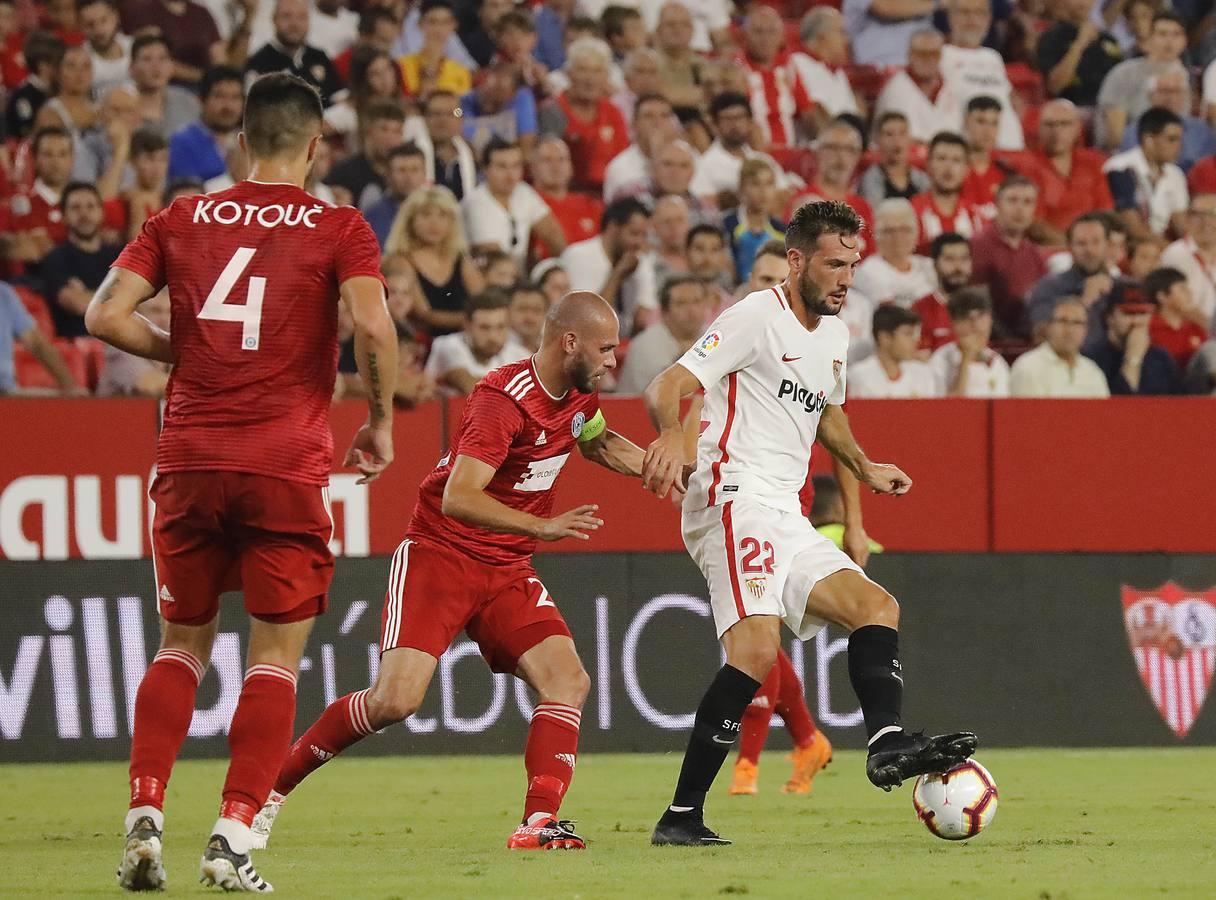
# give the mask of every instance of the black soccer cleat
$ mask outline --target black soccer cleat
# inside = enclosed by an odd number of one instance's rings
[[[869,753],[866,764],[867,776],[874,785],[888,791],[902,784],[904,780],[923,774],[943,772],[967,760],[975,751],[978,741],[975,734],[967,732],[933,736],[926,736],[920,732],[908,734],[901,732],[884,737]]]
[[[728,846],[733,842],[723,838],[704,824],[701,810],[677,813],[667,809],[653,831],[651,843],[655,846]]]
[[[273,886],[262,878],[254,868],[248,853],[238,854],[231,850],[226,838],[217,834],[211,836],[200,864],[200,883],[206,886],[216,886],[230,892],[273,892]]]

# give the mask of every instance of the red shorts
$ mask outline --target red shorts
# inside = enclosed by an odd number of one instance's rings
[[[570,636],[568,626],[531,565],[503,568],[480,562],[450,548],[408,537],[394,552],[382,618],[381,652],[401,647],[417,649],[439,658],[463,628],[478,646],[492,671],[515,674],[520,656],[549,636]]]
[[[328,489],[250,473],[193,471],[158,474],[149,494],[155,506],[152,534],[153,558],[159,613],[168,621],[185,625],[202,625],[212,620],[219,610],[219,594],[243,588],[245,608],[253,617],[280,624],[314,617],[325,610],[334,563],[328,544],[333,527],[329,510]]]

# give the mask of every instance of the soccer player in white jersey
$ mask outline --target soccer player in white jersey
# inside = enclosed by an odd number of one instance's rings
[[[838,318],[857,265],[861,220],[852,208],[840,202],[812,202],[799,207],[785,232],[790,277],[770,289],[750,294],[716,318],[703,338],[649,385],[644,399],[660,435],[645,452],[643,484],[664,497],[681,475],[684,456],[679,411],[681,398],[704,387],[706,427],[698,441],[697,462],[683,505],[682,530],[685,544],[707,579],[716,628],[728,656],[700,703],[672,802],[655,828],[651,843],[706,846],[729,843],[703,824],[703,802],[738,734],[741,717],[777,657],[782,621],[804,641],[830,622],[849,630],[849,678],[860,702],[869,740],[867,776],[886,791],[919,773],[943,771],[971,756],[977,742],[973,733],[927,736],[905,733],[901,723],[902,687],[897,638],[899,604],[801,515],[798,496],[816,439],[874,492],[899,495],[911,489],[911,479],[896,466],[871,462],[854,440],[844,412],[848,330]]]

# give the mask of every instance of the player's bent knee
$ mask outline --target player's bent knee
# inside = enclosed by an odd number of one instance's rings
[[[897,600],[885,590],[874,584],[874,589],[867,598],[864,617],[866,621],[860,624],[874,624],[898,629],[900,609]]]
[[[421,704],[422,696],[410,691],[379,691],[374,688],[367,694],[366,707],[371,726],[377,730],[402,722],[415,713]]]
[[[576,657],[571,666],[555,667],[546,671],[538,684],[534,685],[543,701],[563,704],[579,708],[583,706],[591,688],[591,679]]]

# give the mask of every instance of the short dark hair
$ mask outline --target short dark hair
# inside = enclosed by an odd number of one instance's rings
[[[581,15],[572,15],[568,21],[565,29],[567,36],[571,31],[583,31],[592,32],[598,35],[602,34],[600,23],[593,18]]]
[[[1006,191],[1015,188],[1033,188],[1037,193],[1039,189],[1037,184],[1026,176],[1016,173],[1008,176],[1001,182],[996,191],[998,197]]]
[[[634,18],[641,18],[641,13],[636,9],[618,5],[610,5],[603,9],[600,20],[600,24],[605,39],[609,40],[622,34],[627,21]]]
[[[492,30],[496,36],[509,29],[513,29],[529,33],[536,33],[535,23],[529,15],[517,9],[512,9],[501,16],[494,24]]]
[[[177,178],[167,183],[164,193],[164,200],[166,204],[177,194],[184,194],[188,191],[191,195],[204,193],[205,187],[203,181],[197,178]]]
[[[739,107],[745,108],[749,116],[753,115],[749,98],[742,93],[727,91],[719,94],[711,100],[709,107],[711,120],[716,119],[720,114],[728,109]]]
[[[875,120],[874,129],[877,134],[888,122],[898,120],[908,125],[908,118],[906,114],[897,110],[888,110],[884,112]]]
[[[846,203],[838,201],[816,201],[805,203],[794,212],[786,229],[785,238],[786,247],[810,254],[822,235],[833,234],[849,237],[857,236],[863,228],[863,221],[856,211]]]
[[[245,101],[243,129],[251,156],[274,157],[290,152],[298,152],[304,144],[320,133],[323,114],[323,105],[317,89],[308,82],[296,76],[280,72],[261,76],[252,83]]]
[[[610,203],[603,211],[600,222],[600,230],[604,231],[611,225],[621,226],[627,224],[634,216],[639,215],[649,218],[651,214],[650,209],[639,199],[632,197],[625,197]]]
[[[521,280],[512,285],[509,294],[512,301],[520,294],[545,294],[540,284],[527,280]]]
[[[489,166],[495,153],[514,150],[522,152],[520,145],[515,142],[507,140],[496,135],[490,139],[483,151],[482,158],[483,167]]]
[[[244,83],[244,78],[240,70],[226,65],[218,65],[210,68],[205,71],[199,83],[199,95],[202,100],[206,100],[215,86],[223,83],[235,82],[243,87]]]
[[[39,29],[35,29],[26,36],[22,46],[22,53],[24,57],[26,66],[31,72],[36,71],[39,66],[46,64],[57,66],[62,58],[66,49],[64,42],[51,32]]]
[[[986,289],[979,287],[963,287],[953,292],[947,300],[947,311],[952,321],[958,321],[966,318],[975,312],[992,312],[992,301]]]
[[[393,148],[387,155],[387,162],[391,164],[392,161],[398,158],[409,157],[417,157],[425,160],[425,153],[414,141],[410,141]]]
[[[146,47],[157,45],[163,46],[167,52],[171,53],[172,49],[170,43],[161,33],[144,33],[137,35],[131,45],[130,58],[133,61]]]
[[[109,7],[116,12],[118,12],[118,7],[117,0],[78,0],[76,6],[77,12],[81,11],[90,6],[100,3]],[[0,0],[0,3],[6,2],[12,4],[15,0]]]
[[[953,145],[962,149],[965,153],[969,151],[969,146],[967,142],[960,134],[950,131],[939,131],[932,138],[928,147],[928,154],[931,155],[936,147],[940,145]]]
[[[966,105],[965,116],[974,112],[989,111],[1002,112],[1002,106],[999,100],[989,95],[982,94],[972,97]]]
[[[36,156],[40,149],[41,144],[44,139],[55,137],[62,138],[70,142],[72,141],[71,133],[66,128],[59,126],[46,126],[37,130],[33,135],[31,139],[31,153]]]
[[[762,257],[767,256],[772,256],[784,260],[786,259],[786,245],[784,239],[770,239],[763,244],[756,252],[753,261],[758,260]]]
[[[670,108],[672,105],[669,99],[660,93],[650,92],[639,95],[635,101],[632,118],[636,120],[643,105],[647,103],[658,102],[662,103]]]
[[[96,198],[100,204],[102,201],[101,194],[95,185],[89,182],[77,181],[70,181],[61,192],[60,205],[61,212],[66,213],[68,203],[70,196],[81,191],[91,192]]]
[[[694,274],[681,272],[670,275],[662,282],[659,294],[660,309],[665,312],[670,308],[671,296],[675,289],[684,285],[696,285],[704,291],[705,283],[703,279]]]
[[[466,301],[465,312],[470,321],[476,311],[490,311],[507,308],[510,302],[510,298],[507,292],[503,289],[490,286],[485,288],[481,293],[472,296]]]
[[[686,249],[690,247],[696,237],[705,234],[713,235],[724,247],[726,243],[726,236],[719,227],[706,223],[701,223],[690,228],[687,234],[685,244]]]
[[[1109,238],[1111,233],[1110,220],[1099,211],[1092,211],[1080,215],[1069,224],[1066,234],[1066,240],[1071,241],[1076,228],[1081,225],[1088,223],[1098,224],[1102,227],[1105,237]]]
[[[1167,21],[1175,23],[1185,32],[1189,29],[1185,21],[1178,13],[1171,9],[1165,9],[1154,14],[1151,21],[1151,25],[1154,26],[1160,21]]]
[[[376,121],[394,121],[404,123],[406,118],[404,110],[396,103],[390,100],[381,100],[370,103],[362,110],[361,117],[365,122]]]
[[[930,245],[930,257],[936,262],[947,247],[960,244],[967,246],[970,252],[970,243],[967,238],[955,232],[946,232],[933,239]]]
[[[1160,303],[1159,296],[1168,293],[1178,283],[1187,281],[1186,276],[1176,268],[1168,267],[1160,267],[1149,272],[1143,279],[1143,289],[1148,302]]]
[[[456,18],[455,6],[451,0],[423,0],[419,6],[419,18],[436,9],[445,9]]]
[[[1183,121],[1181,117],[1171,110],[1159,106],[1150,108],[1142,114],[1137,123],[1137,140],[1141,141],[1145,136],[1155,136],[1160,134],[1168,127],[1172,125],[1183,126]]]
[[[386,21],[396,26],[396,18],[387,8],[376,6],[365,8],[361,15],[358,24],[358,34],[364,37],[374,36],[377,26],[381,23]]]
[[[168,141],[161,130],[150,127],[144,127],[136,130],[131,136],[129,151],[129,155],[133,157],[155,152],[163,151],[168,149]]]
[[[879,306],[875,311],[872,318],[872,331],[875,337],[881,333],[893,334],[899,327],[909,325],[918,325],[922,322],[920,316],[912,310],[893,304],[887,303]]]

